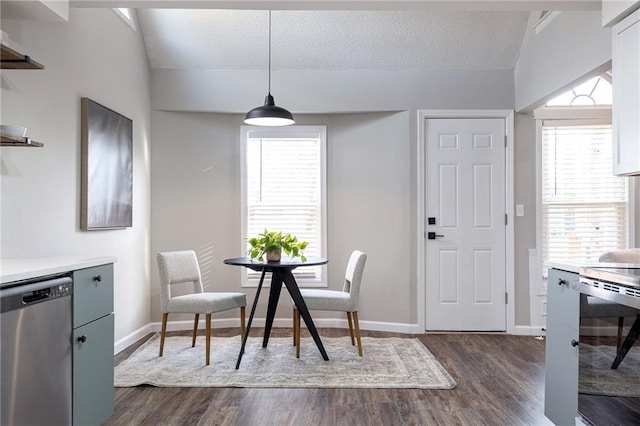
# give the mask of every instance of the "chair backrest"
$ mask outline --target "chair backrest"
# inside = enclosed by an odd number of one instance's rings
[[[640,248],[634,248],[632,249],[627,249],[607,252],[602,254],[599,258],[599,262],[620,263],[640,263]]]
[[[160,280],[160,287],[161,311],[166,313],[167,304],[171,297],[171,285],[176,284],[192,282],[194,293],[203,293],[203,286],[200,271],[196,254],[193,250],[179,251],[158,253],[157,258]]]
[[[358,250],[354,250],[349,259],[345,275],[345,282],[343,287],[343,291],[348,292],[350,296],[350,305],[357,309],[359,302],[359,294],[361,283],[363,273],[367,257],[366,254]]]

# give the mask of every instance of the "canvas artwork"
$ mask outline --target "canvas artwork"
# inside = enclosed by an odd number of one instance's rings
[[[81,226],[83,230],[94,230],[132,227],[132,120],[87,98],[82,98],[82,203]]]

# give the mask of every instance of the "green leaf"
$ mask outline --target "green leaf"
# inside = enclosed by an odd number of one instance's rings
[[[253,260],[256,257],[261,259],[268,251],[282,249],[286,255],[296,258],[295,257],[301,256],[302,260],[306,262],[306,257],[303,256],[303,251],[309,244],[305,241],[298,241],[298,238],[288,233],[283,235],[282,231],[270,231],[265,228],[263,233],[257,235],[259,237],[244,238],[251,246],[251,250],[247,252]]]

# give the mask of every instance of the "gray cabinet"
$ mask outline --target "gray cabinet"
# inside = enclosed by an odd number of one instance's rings
[[[575,425],[575,419],[578,408],[578,360],[579,322],[579,301],[580,295],[577,289],[580,276],[576,273],[550,268],[548,278],[547,326],[545,356],[545,415],[557,425]]]
[[[109,264],[75,271],[73,273],[73,346],[73,424],[78,425],[100,425],[112,415],[114,407],[114,386],[113,359],[114,337],[113,292],[113,265]]]

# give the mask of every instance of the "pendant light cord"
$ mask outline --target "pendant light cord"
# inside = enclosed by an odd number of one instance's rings
[[[269,45],[268,72],[268,92],[270,95],[271,74],[271,10],[269,10],[269,32],[268,39]]]

